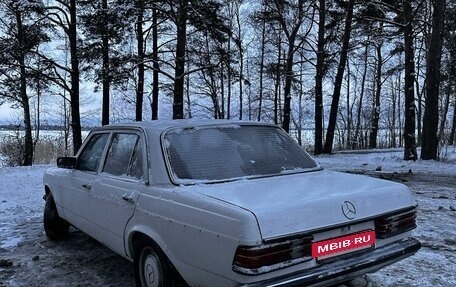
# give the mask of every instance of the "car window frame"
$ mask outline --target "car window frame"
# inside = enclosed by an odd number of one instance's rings
[[[150,156],[148,150],[149,150],[148,143],[148,136],[146,132],[140,127],[124,127],[106,126],[106,127],[93,130],[88,134],[83,143],[78,151],[75,156],[77,161],[76,166],[77,166],[80,156],[85,147],[89,141],[90,138],[96,134],[105,133],[109,134],[108,138],[107,143],[104,148],[100,162],[100,163],[96,172],[80,170],[75,168],[72,170],[98,175],[101,173],[103,165],[101,165],[102,161],[104,164],[108,150],[109,144],[114,132],[128,132],[137,133],[140,137],[142,145],[143,161],[143,178],[142,180],[132,177],[123,179],[129,180],[147,185],[150,185],[149,164],[149,160]],[[107,173],[107,175],[114,176]],[[120,178],[117,175],[116,178]]]
[[[86,139],[85,139],[83,144],[76,155],[76,164],[74,170],[91,174],[99,174],[100,172],[101,163],[104,162],[104,159],[107,152],[108,143],[111,141],[112,133],[111,131],[105,130],[100,130],[98,131],[94,131],[90,132]],[[99,134],[107,134],[108,136],[107,140],[103,149],[101,156],[100,161],[96,170],[95,171],[83,170],[79,169],[80,157],[82,153],[85,149],[91,138]]]
[[[145,148],[145,141],[142,132],[132,129],[119,129],[117,130],[112,130],[104,155],[102,159],[103,164],[100,164],[100,170],[99,168],[100,173],[106,174],[107,176],[115,178],[119,178],[127,180],[131,180],[137,182],[148,182],[147,167],[145,167],[147,159],[147,151]],[[132,134],[138,136],[138,141],[136,141],[135,146],[133,150],[134,151],[139,141],[141,143],[142,163],[143,174],[142,178],[138,178],[130,175],[131,167],[131,160],[133,156],[133,153],[130,155],[129,164],[127,168],[127,175],[115,175],[104,171],[104,167],[105,167],[108,154],[110,148],[115,135],[116,134]]]

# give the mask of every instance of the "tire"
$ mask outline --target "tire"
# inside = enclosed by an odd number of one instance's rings
[[[62,240],[67,236],[69,228],[69,223],[63,219],[59,217],[55,203],[51,193],[49,193],[46,198],[46,200],[43,217],[44,229],[47,237],[52,240]]]
[[[153,243],[149,240],[142,238],[136,243],[134,261],[134,268],[135,282],[137,287],[165,287],[174,286],[172,271],[172,268],[168,262],[165,255],[160,251],[155,248]]]

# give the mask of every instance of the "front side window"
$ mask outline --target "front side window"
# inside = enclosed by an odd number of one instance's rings
[[[232,126],[204,127],[169,130],[164,136],[164,144],[166,148],[169,164],[173,178],[180,182],[216,181],[256,176],[268,176],[287,173],[294,173],[308,171],[317,167],[315,161],[305,152],[299,146],[294,140],[281,130],[272,126],[260,126],[247,125],[243,126]]]
[[[142,178],[142,155],[139,135],[134,134],[122,133],[117,133],[113,135],[112,141],[107,154],[103,171],[117,176],[132,176],[138,178]]]
[[[106,143],[109,137],[109,133],[101,133],[99,134],[94,134],[88,141],[81,153],[78,159],[78,163],[76,169],[84,171],[90,171],[94,172],[97,171],[99,166]]]

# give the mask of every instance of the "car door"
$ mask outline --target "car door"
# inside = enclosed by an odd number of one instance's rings
[[[72,171],[67,181],[62,183],[65,189],[63,196],[63,205],[65,209],[64,213],[67,220],[75,226],[88,234],[92,234],[90,202],[92,183],[97,177],[101,161],[110,135],[107,131],[103,133],[94,133],[89,136],[77,158],[77,162],[76,166]]]
[[[124,239],[124,231],[127,223],[134,213],[135,204],[140,192],[145,186],[144,173],[146,161],[144,159],[144,143],[139,132],[115,132],[112,136],[107,152],[102,171],[99,177],[92,185],[91,201],[90,203],[94,228],[94,237],[105,245],[120,254],[125,254]]]

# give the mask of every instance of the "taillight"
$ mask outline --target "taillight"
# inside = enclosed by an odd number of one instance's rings
[[[305,261],[312,260],[311,253],[311,245],[313,236],[306,236],[298,238],[285,240],[280,242],[271,243],[253,247],[245,246],[239,246],[236,251],[233,262],[233,270],[236,272],[246,274],[259,274],[268,272],[300,263]]]
[[[408,211],[391,215],[387,215],[381,218],[376,219],[375,222],[376,237],[378,238],[385,239],[416,228],[416,220],[417,216],[416,209]]]

